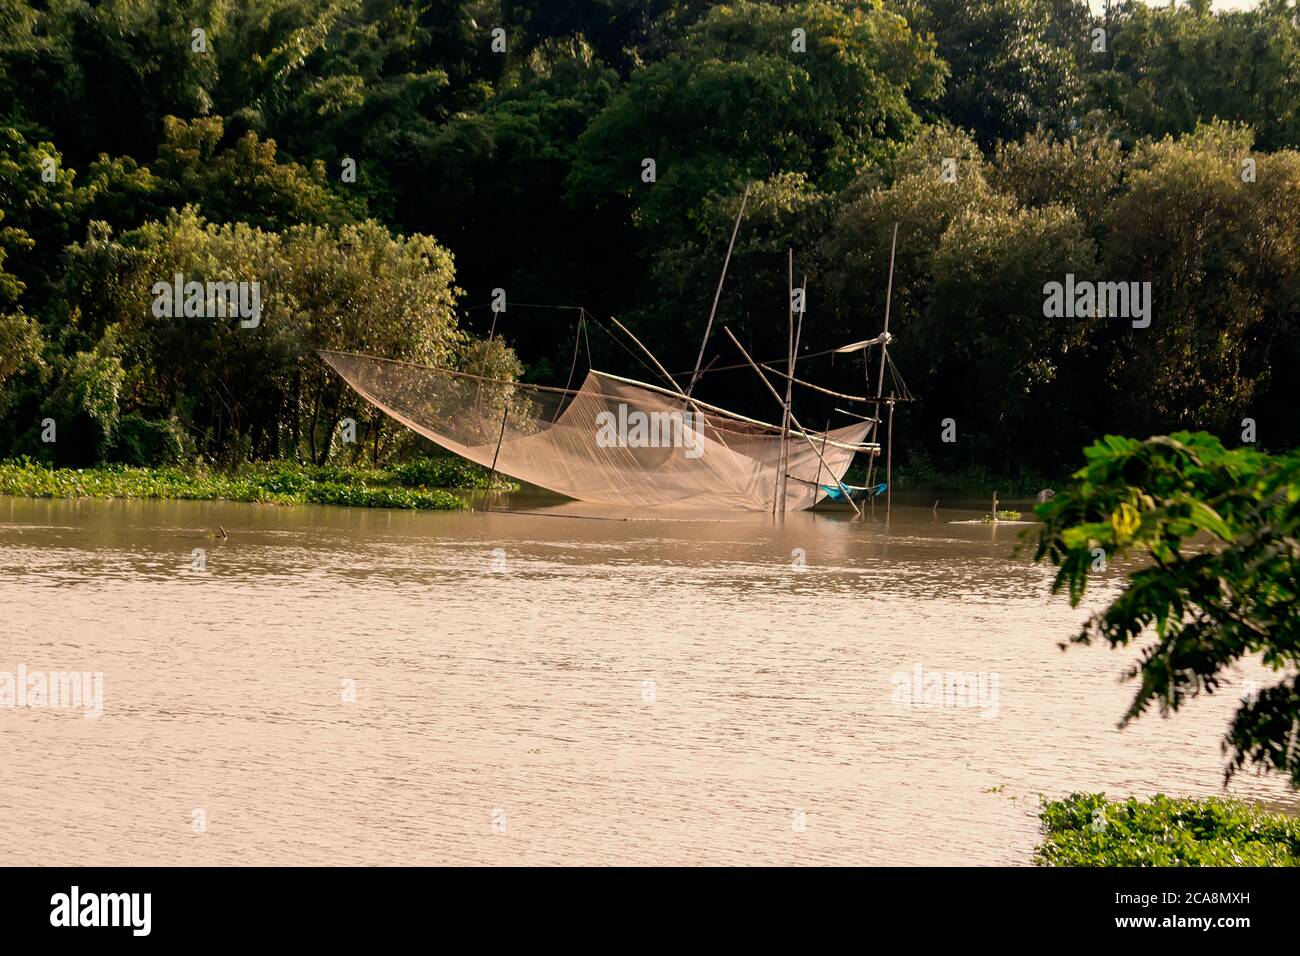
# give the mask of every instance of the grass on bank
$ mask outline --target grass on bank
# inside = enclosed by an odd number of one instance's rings
[[[442,510],[465,509],[466,502],[446,489],[484,488],[488,482],[486,470],[459,459],[424,458],[382,469],[330,466],[311,466],[288,462],[252,463],[226,473],[193,466],[149,468],[112,465],[80,469],[51,467],[28,459],[0,462],[0,495],[52,498],[146,498],[212,500],[290,504],[310,503],[367,507]],[[498,478],[493,480],[493,489],[510,491],[514,486]]]
[[[1224,798],[1178,799],[1158,795],[1147,800],[1108,801],[1103,794],[1073,794],[1064,800],[1045,801],[1039,814],[1047,836],[1035,851],[1034,862],[1040,865],[1089,867],[1102,866],[1300,866],[1300,818],[1265,810],[1244,801]]]

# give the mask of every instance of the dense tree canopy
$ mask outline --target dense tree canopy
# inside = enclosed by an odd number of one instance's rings
[[[56,455],[38,436],[46,417],[62,421],[57,457],[81,462],[120,453],[119,431],[154,435],[170,457],[328,457],[330,425],[345,398],[310,353],[323,340],[398,354],[493,363],[560,385],[572,362],[579,303],[588,309],[592,362],[646,375],[597,328],[604,316],[620,315],[674,372],[692,368],[741,196],[750,189],[718,316],[763,358],[785,352],[786,249],[794,248],[796,283],[808,285],[804,352],[875,334],[883,314],[891,232],[900,228],[892,311],[896,359],[918,401],[899,416],[897,448],[945,467],[1060,474],[1082,443],[1101,432],[1206,428],[1232,439],[1244,417],[1257,421],[1260,443],[1278,449],[1300,441],[1294,378],[1282,372],[1300,357],[1300,32],[1291,0],[1266,0],[1249,12],[1122,2],[1094,15],[1081,0],[736,0],[419,0],[161,0],[155,3],[0,0],[0,454]],[[175,270],[265,283],[267,321],[256,330],[168,323],[149,314],[149,288]],[[1144,329],[1112,316],[1044,314],[1044,287],[1069,275],[1083,281],[1151,283],[1153,322]],[[749,372],[718,370],[703,380],[704,394],[766,416],[771,411]],[[813,370],[826,383],[861,393],[863,363],[837,360]],[[811,422],[832,419],[835,401],[801,391],[798,405]],[[381,309],[400,322],[363,326],[382,339],[363,342],[361,317]],[[720,338],[705,353],[719,370],[737,360]],[[494,288],[507,291],[508,311],[496,317],[485,306]],[[400,445],[360,410],[383,451]],[[939,440],[946,418],[957,419],[957,442]]]

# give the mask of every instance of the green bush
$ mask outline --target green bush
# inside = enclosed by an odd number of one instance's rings
[[[451,510],[464,507],[461,500],[448,492],[440,490],[414,490],[390,487],[368,487],[364,485],[348,485],[333,483],[322,483],[314,486],[306,492],[306,500],[314,503],[352,506],[419,509]]]
[[[486,486],[488,472],[479,465],[457,458],[434,458],[426,457],[409,461],[390,469],[392,479],[403,486],[415,488],[481,488]],[[498,486],[502,484],[501,476],[494,478],[494,485]]]
[[[161,420],[149,419],[135,411],[122,416],[113,433],[108,455],[109,461],[138,467],[154,467],[179,464],[193,458],[195,450],[193,441],[177,420]]]
[[[312,503],[368,507],[445,510],[465,509],[466,503],[446,490],[414,489],[394,484],[385,472],[324,467],[297,466],[289,463],[253,464],[232,472],[208,472],[193,468],[166,467],[146,469],[117,464],[98,468],[60,469],[27,459],[0,462],[0,494],[53,498],[141,498],[223,500],[288,504]]]
[[[1294,866],[1300,864],[1300,818],[1269,812],[1235,798],[1179,799],[1158,795],[1148,800],[1107,801],[1104,794],[1073,794],[1064,800],[1044,802],[1040,815],[1047,836],[1035,851],[1034,862],[1039,865],[1077,866]]]

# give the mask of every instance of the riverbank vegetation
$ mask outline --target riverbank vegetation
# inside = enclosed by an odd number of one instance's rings
[[[1104,794],[1075,794],[1065,799],[1044,802],[1040,812],[1045,838],[1035,851],[1034,860],[1039,865],[1092,867],[1097,866],[1300,866],[1300,818],[1267,810],[1239,800],[1222,798],[1176,799],[1158,795],[1149,799],[1107,800]]]
[[[48,498],[143,498],[217,500],[287,504],[307,503],[390,508],[448,510],[468,507],[467,497],[447,489],[486,489],[487,472],[457,459],[414,459],[389,468],[300,465],[288,462],[252,463],[221,471],[193,465],[144,468],[116,465],[73,469],[53,467],[28,459],[0,462],[0,494]],[[497,478],[491,483],[494,491],[511,490],[514,486]]]
[[[1244,417],[1269,449],[1300,443],[1293,367],[1300,350],[1300,35],[1289,0],[1265,0],[1253,11],[1216,12],[1203,0],[1171,8],[1122,1],[1095,15],[1082,0],[810,0],[798,3],[614,0],[568,4],[487,0],[159,0],[153,3],[41,4],[11,0],[0,14],[0,450],[62,465],[215,463],[228,469],[257,460],[384,465],[423,450],[409,433],[361,404],[317,359],[317,348],[343,348],[562,385],[574,357],[577,310],[622,317],[672,370],[692,367],[737,207],[752,188],[717,315],[758,356],[785,355],[785,249],[796,249],[796,279],[808,289],[803,345],[814,352],[876,333],[883,312],[891,230],[900,226],[891,353],[918,401],[898,408],[895,451],[941,473],[982,468],[1005,479],[1062,474],[1080,446],[1108,430],[1146,434],[1198,427],[1235,440]],[[1117,315],[1045,316],[1045,283],[1077,280],[1151,283],[1149,327]],[[259,320],[159,316],[156,284],[184,281],[261,283]],[[721,341],[709,344],[701,396],[770,418],[769,398]],[[579,362],[653,378],[591,319]],[[875,368],[822,358],[815,377],[850,394],[872,394]],[[842,401],[800,393],[801,418],[824,423]],[[507,311],[488,308],[499,288]]]

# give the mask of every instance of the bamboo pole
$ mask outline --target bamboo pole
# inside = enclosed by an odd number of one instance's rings
[[[490,496],[500,449],[503,439],[508,416],[509,409],[508,398],[504,407],[503,417],[498,439],[485,491],[484,511],[490,511]]]
[[[787,497],[788,475],[789,427],[790,422],[796,342],[795,341],[795,323],[793,309],[793,249],[788,247],[788,343],[786,385],[782,422],[782,435],[774,495],[773,510],[775,515],[778,510],[784,518]]]
[[[888,335],[898,227],[898,223],[895,223],[892,242],[883,332],[881,336],[882,344],[881,359],[879,365],[874,414],[877,420],[872,427],[872,443],[876,441],[880,417],[880,409],[883,390],[883,376],[886,365],[888,342]],[[872,486],[875,458],[873,454],[868,464],[867,483],[868,487]]]
[[[858,396],[834,391],[796,377],[794,383],[834,398],[839,398],[857,402],[867,402],[872,400],[868,397]],[[767,363],[760,363],[762,368],[776,375],[783,377],[787,374]]]
[[[836,407],[834,411],[838,413],[857,418],[861,420],[869,423],[877,421],[875,418],[863,415]]]
[[[788,409],[792,408],[792,391],[795,380],[794,374],[801,339],[802,323],[806,310],[806,296],[807,282],[805,274],[802,287],[804,294],[801,310],[794,331],[794,338],[790,352],[790,358],[788,370],[786,401]],[[786,511],[789,473],[789,450],[787,437],[787,448],[786,463],[782,473],[782,514]]]
[[[779,432],[779,425],[742,415],[730,410],[690,397],[689,404],[693,407],[708,410],[713,416],[735,422],[742,422]],[[671,398],[680,398],[680,395],[660,386],[612,374],[595,370],[594,374],[602,378],[635,386],[641,389],[665,395]],[[846,448],[850,447],[858,451],[865,451],[869,447],[865,444],[844,442],[837,440],[836,447]],[[562,389],[532,386],[535,390],[562,393]],[[746,363],[740,363],[738,367],[746,367]]]
[[[682,389],[649,349],[636,338],[634,334],[615,318],[611,316],[609,320],[641,349],[673,388],[679,396],[685,399],[687,406],[694,409],[702,425],[707,421],[701,408],[701,403],[691,398],[689,394]],[[726,445],[716,427],[714,431],[714,438],[726,448]]]
[[[816,480],[814,484],[814,493],[813,504],[809,510],[815,509],[818,500],[817,496],[820,490],[820,477],[822,469],[822,462],[819,456],[819,465]],[[821,451],[823,457],[825,450],[830,428],[831,419],[828,417],[823,435]]]
[[[479,373],[481,378],[486,370],[486,365],[489,358],[492,344],[494,339],[495,327],[499,314],[494,308],[492,320],[490,327],[489,337],[485,344],[482,359],[479,364]],[[481,386],[481,382],[476,383],[474,411],[477,412],[479,406]]]
[[[611,315],[610,321],[644,352],[661,374],[679,394],[686,394],[667,371],[659,362],[652,352],[621,323]]]
[[[579,316],[575,331],[575,343],[570,372],[566,381],[565,392],[568,392],[572,384],[573,375],[576,370],[576,363],[585,323],[585,310],[579,305]],[[556,422],[563,407],[562,403],[557,403],[556,410],[553,416],[552,425]]]
[[[704,354],[716,313],[728,266],[752,184],[746,185],[740,208],[735,222],[722,268],[720,277],[697,359],[696,365],[685,393],[688,397],[693,392],[693,388],[701,374],[701,365],[703,361]]]
[[[782,477],[786,469],[785,460],[789,431],[790,392],[792,383],[787,377],[787,393],[784,401],[781,422],[781,441],[779,449],[774,485],[772,513],[775,517],[779,510],[784,514],[784,503],[782,499]],[[788,248],[788,327],[787,376],[793,374],[789,367],[791,359],[790,353],[793,349],[793,290],[792,267],[792,248]]]
[[[892,509],[892,434],[895,403],[893,390],[891,390],[890,397],[888,402],[889,412],[886,463],[886,479],[887,515]]]
[[[783,403],[781,395],[776,391],[758,366],[728,328],[724,326],[724,331],[745,358],[747,362],[779,404]],[[826,464],[819,450],[808,433],[791,413],[791,421],[799,431],[817,456],[822,465],[826,467],[828,472],[834,477],[834,472]],[[850,491],[838,477],[836,483],[856,514],[861,517],[861,511],[852,499]]]

